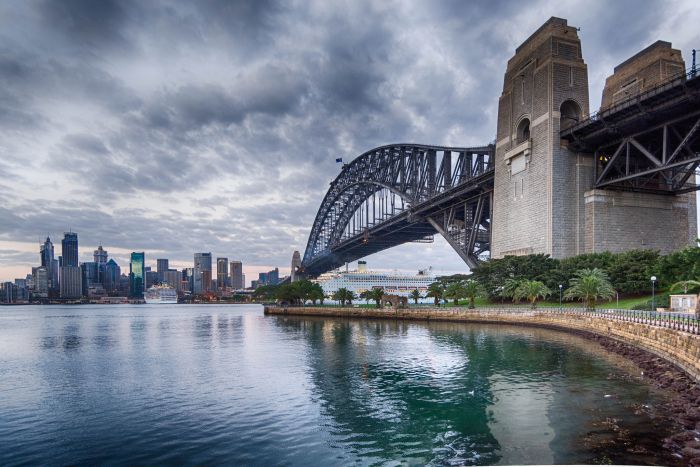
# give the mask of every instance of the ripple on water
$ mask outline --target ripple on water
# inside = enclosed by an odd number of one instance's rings
[[[536,463],[591,463],[605,458],[621,463],[630,458],[639,463],[669,463],[657,456],[666,425],[638,407],[657,405],[664,397],[634,379],[626,363],[577,337],[549,331],[488,326],[263,317],[258,306],[180,306],[172,307],[124,306],[102,307],[22,307],[0,314],[0,464],[81,464],[196,463],[320,465],[374,464],[476,465],[530,461]],[[643,446],[646,454],[625,458],[625,442]]]

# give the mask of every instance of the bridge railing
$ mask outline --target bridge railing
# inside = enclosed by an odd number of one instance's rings
[[[673,82],[678,80],[685,81],[696,78],[698,74],[696,68],[692,67],[681,72],[674,74],[663,80],[652,88],[637,94],[633,94],[609,107],[597,111],[592,113],[586,118],[563,131],[574,131],[601,119],[601,115],[614,113],[618,110],[625,107],[631,102],[637,100],[642,100],[655,94],[662,88]]]

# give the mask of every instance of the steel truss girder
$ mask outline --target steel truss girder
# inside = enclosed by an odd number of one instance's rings
[[[379,147],[366,152],[344,166],[341,172],[332,183],[322,202],[313,224],[301,266],[306,267],[323,257],[328,257],[343,248],[351,237],[367,236],[374,226],[402,215],[409,219],[418,206],[427,206],[434,202],[444,203],[446,199],[453,203],[461,200],[451,200],[452,194],[460,196],[471,183],[483,183],[484,177],[492,179],[494,145],[470,148],[403,144],[397,144]],[[475,235],[459,244],[458,254],[470,245],[475,250],[476,254],[467,254],[468,264],[489,248],[480,235]],[[370,201],[375,202],[376,194],[392,194],[379,204],[381,216],[370,215]],[[424,218],[421,233],[428,229],[428,233],[408,241],[416,241],[435,231]],[[479,217],[490,211],[490,204],[482,202]],[[357,220],[362,228],[357,232]],[[376,210],[376,202],[371,208]],[[477,209],[477,202],[472,209]]]
[[[492,196],[492,191],[484,191],[471,198],[459,200],[454,204],[427,217],[429,222],[447,241],[466,263],[471,268],[476,267],[484,253],[490,250],[490,241],[491,237],[490,226],[490,208]]]
[[[694,178],[690,181],[700,163],[700,111],[625,137],[612,143],[606,143],[596,150],[596,168],[595,187],[600,188],[672,194],[677,194],[700,189],[694,182]],[[606,154],[612,153],[612,157],[606,158]]]

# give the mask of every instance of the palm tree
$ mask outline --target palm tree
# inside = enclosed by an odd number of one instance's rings
[[[516,279],[510,278],[506,280],[506,281],[501,291],[500,295],[505,298],[513,299],[516,291],[523,281],[522,279]]]
[[[539,281],[522,280],[513,295],[513,300],[519,300],[525,298],[531,303],[532,309],[536,309],[537,298],[544,298],[550,294],[551,294],[551,290],[545,286],[545,284]]]
[[[700,287],[700,280],[683,280],[685,281],[680,281],[673,284],[670,288],[671,292],[682,288],[685,295],[689,289],[695,289]]]
[[[440,301],[443,297],[445,292],[444,286],[439,282],[435,282],[429,285],[428,290],[426,296],[434,298],[434,302],[435,306],[439,306]]]
[[[346,301],[352,304],[352,300],[354,297],[354,293],[345,288],[339,288],[333,295],[333,299],[340,302],[341,306],[345,306]]]
[[[421,297],[420,291],[417,289],[413,290],[410,295],[414,300],[414,302],[417,306],[418,302],[418,301]]]
[[[463,283],[459,282],[453,282],[448,285],[445,290],[444,294],[445,298],[452,299],[455,306],[457,307],[459,299],[464,297]]]
[[[373,288],[370,293],[370,298],[376,301],[377,308],[382,308],[382,300],[384,295],[384,291],[383,288]]]
[[[595,309],[595,304],[598,298],[609,300],[615,297],[616,293],[612,285],[606,272],[598,268],[591,269],[581,269],[575,273],[575,277],[570,280],[570,287],[565,291],[564,298],[578,299],[585,303],[586,309],[591,311]]]
[[[464,296],[469,299],[469,308],[474,310],[475,306],[475,299],[483,295],[483,290],[480,284],[476,280],[469,279],[464,282],[462,291]]]
[[[372,298],[371,291],[369,290],[365,290],[359,294],[359,298],[365,301],[367,305],[369,302]]]

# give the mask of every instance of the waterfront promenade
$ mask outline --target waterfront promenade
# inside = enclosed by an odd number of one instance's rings
[[[660,313],[624,310],[597,310],[545,308],[535,309],[516,307],[496,307],[469,309],[462,307],[425,307],[394,310],[390,308],[379,309],[344,307],[294,307],[264,306],[265,315],[290,315],[374,319],[389,319],[431,321],[450,321],[480,323],[495,323],[543,327],[605,337],[633,346],[658,356],[683,370],[696,382],[700,382],[700,322],[693,317]]]

